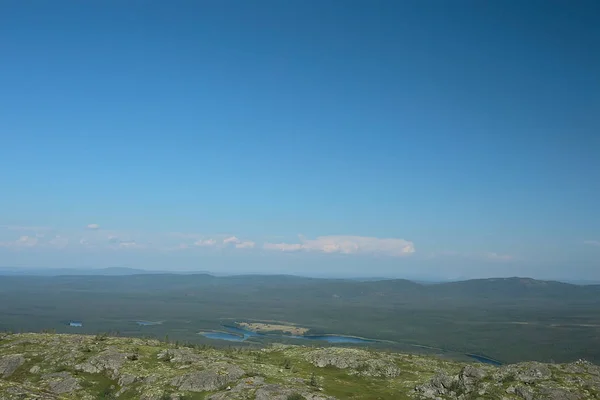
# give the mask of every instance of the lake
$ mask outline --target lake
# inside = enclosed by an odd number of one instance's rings
[[[474,354],[466,354],[467,356],[472,358],[482,363],[498,366],[502,365],[502,363],[496,360],[486,357]]]
[[[331,343],[368,343],[377,342],[376,340],[359,338],[350,336],[340,335],[309,335],[305,336],[285,335],[271,335],[263,334],[240,328],[231,326],[223,326],[228,332],[219,332],[215,331],[209,332],[200,332],[201,335],[208,338],[213,339],[241,342],[246,340],[251,337],[285,338],[292,339],[308,340],[325,341]]]
[[[227,331],[222,331],[200,332],[199,334],[207,338],[212,339],[238,342],[242,342],[251,337],[284,338],[319,341],[324,341],[329,343],[340,344],[347,343],[356,344],[375,343],[379,340],[342,335],[309,335],[303,336],[272,334],[274,335],[263,334],[233,326],[223,325],[223,328]],[[483,356],[475,354],[465,354],[465,355],[482,363],[498,366],[503,364],[496,360]]]
[[[162,321],[155,322],[151,321],[134,321],[140,326],[146,326],[161,325],[162,323]]]
[[[356,337],[340,335],[310,335],[308,336],[292,336],[295,338],[310,340],[318,340],[325,341],[331,343],[373,343],[378,341],[373,339],[360,338]]]

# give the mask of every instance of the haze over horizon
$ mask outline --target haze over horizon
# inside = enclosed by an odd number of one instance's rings
[[[0,267],[47,268],[126,267],[157,270],[344,276],[373,276],[447,279],[516,276],[563,280],[600,280],[600,24],[600,3],[592,1],[404,2],[329,1],[119,2],[24,2],[11,0],[0,3],[0,169]]]

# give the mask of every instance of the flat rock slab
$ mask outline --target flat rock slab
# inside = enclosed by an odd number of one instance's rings
[[[0,358],[0,374],[3,378],[7,378],[15,372],[15,370],[25,363],[25,358],[20,354],[15,354],[13,355],[8,355]]]
[[[227,384],[235,381],[243,376],[245,371],[236,365],[224,363],[222,364],[214,364],[211,368],[201,371],[190,373],[176,378],[172,380],[171,384],[180,390],[197,392],[217,390]]]

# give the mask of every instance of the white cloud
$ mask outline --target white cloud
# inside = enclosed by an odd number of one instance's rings
[[[217,242],[213,239],[202,239],[204,240],[199,240],[194,243],[196,246],[207,247],[215,246]]]
[[[109,235],[107,239],[109,246],[107,247],[114,249],[140,249],[148,247],[146,244],[136,242],[135,240],[129,239],[122,239],[114,235]]]
[[[223,244],[227,244],[232,243],[237,244],[235,243],[240,243],[240,239],[234,236],[232,236],[223,240]]]
[[[33,247],[37,245],[38,243],[38,238],[24,235],[25,236],[21,236],[19,239],[12,241],[4,242],[0,242],[0,246],[4,247],[15,248],[24,248]]]
[[[69,239],[65,237],[58,235],[51,239],[48,243],[49,245],[53,247],[59,248],[63,248],[67,246],[69,242]]]
[[[510,255],[506,254],[500,254],[492,252],[491,253],[487,253],[483,256],[488,259],[494,261],[509,261],[513,260],[514,257]]]
[[[29,236],[22,236],[18,239],[17,243],[25,247],[30,247],[35,246],[38,242],[38,238],[33,237]]]
[[[42,238],[42,233],[34,232],[22,232],[28,234],[17,241],[0,243],[3,247],[17,247],[21,248],[37,246],[46,248],[65,249],[73,248],[101,250],[143,248],[150,251],[175,250],[206,248],[228,248],[234,250],[245,250],[259,248],[276,251],[291,252],[297,251],[319,253],[356,254],[365,254],[384,255],[397,257],[410,255],[416,251],[413,242],[398,238],[384,238],[342,235],[322,236],[310,239],[300,236],[297,242],[270,241],[257,241],[242,237],[216,234],[210,236],[193,233],[166,232],[160,233],[137,231],[112,231],[100,228],[99,224],[92,223],[85,226],[85,232],[78,231],[77,228],[61,231],[48,231]],[[497,254],[489,257],[501,258]]]
[[[515,260],[515,256],[507,254],[501,254],[494,252],[481,253],[471,252],[462,252],[450,250],[451,251],[441,251],[429,254],[426,258],[431,259],[442,257],[452,257],[468,259],[473,260],[496,261],[511,261]]]
[[[328,253],[355,254],[378,254],[392,256],[406,256],[415,252],[414,243],[403,239],[395,238],[384,238],[353,236],[322,236],[312,240],[300,237],[301,243],[265,243],[262,247],[268,250],[293,251],[297,251],[301,250]]]
[[[600,241],[598,240],[586,240],[585,239],[584,244],[594,246],[600,247]]]
[[[145,246],[136,242],[132,240],[130,241],[120,241],[118,245],[119,248],[126,249],[133,249],[144,248]]]
[[[48,231],[52,230],[53,229],[49,227],[37,226],[28,226],[6,225],[0,225],[0,228],[13,231]]]
[[[277,243],[272,243],[266,242],[268,243],[264,243],[263,248],[267,250],[291,251],[298,251],[303,249],[303,248],[302,244]]]
[[[182,239],[193,239],[197,240],[202,239],[203,235],[195,233],[172,232],[171,232],[166,235],[169,236]]]
[[[235,246],[236,248],[241,249],[250,249],[255,247],[255,242],[251,241],[242,241],[244,242],[237,243]]]

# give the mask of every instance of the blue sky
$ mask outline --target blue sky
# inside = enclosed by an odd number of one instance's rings
[[[71,267],[131,266],[139,268],[338,275],[427,276],[444,278],[519,275],[565,279],[600,279],[600,25],[600,5],[593,1],[354,1],[233,1],[96,1],[3,1],[0,10],[0,266]]]

